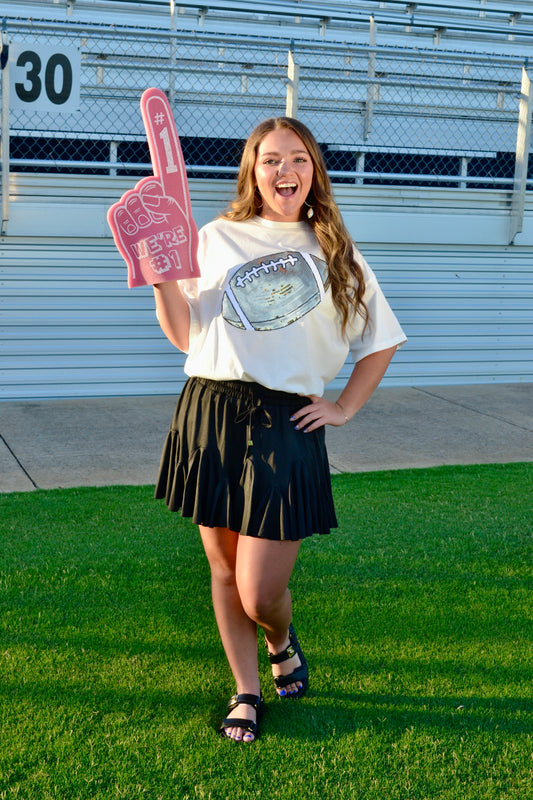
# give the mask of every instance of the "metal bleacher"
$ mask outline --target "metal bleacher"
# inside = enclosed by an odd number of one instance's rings
[[[82,52],[82,93],[80,110],[59,120],[51,114],[11,114],[12,168],[23,170],[90,170],[110,175],[143,171],[147,156],[137,104],[141,90],[151,84],[166,89],[172,102],[191,175],[224,175],[235,169],[239,144],[259,118],[288,112],[288,89],[294,87],[288,68],[289,51],[298,71],[296,114],[312,128],[325,150],[330,170],[338,180],[376,182],[395,176],[397,181],[446,185],[507,186],[512,176],[522,70],[533,39],[533,2],[423,2],[340,0],[330,3],[269,0],[258,11],[242,0],[214,0],[206,2],[151,0],[69,0],[30,2],[12,0],[3,23],[5,37],[36,36],[59,47],[79,41]]]

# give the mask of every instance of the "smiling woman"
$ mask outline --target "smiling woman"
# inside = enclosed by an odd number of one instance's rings
[[[300,220],[302,209],[311,189],[314,169],[310,154],[301,139],[291,129],[278,129],[272,131],[265,136],[258,149],[254,171],[257,187],[263,202],[261,215],[265,220],[293,222]]]
[[[186,322],[188,356],[184,370],[190,377],[180,397],[162,457],[155,495],[198,524],[211,572],[212,598],[220,636],[237,686],[220,732],[234,741],[251,742],[258,738],[263,699],[258,673],[257,626],[263,630],[278,697],[303,698],[309,683],[309,669],[292,624],[292,600],[288,585],[302,539],[317,534],[328,534],[336,525],[324,425],[342,426],[362,407],[380,381],[397,346],[406,339],[373,274],[350,238],[334,200],[322,153],[310,131],[295,119],[279,118],[263,121],[245,143],[237,185],[237,198],[225,214],[199,231],[200,278],[159,284],[155,288],[158,317],[171,342]],[[345,363],[349,351],[356,365],[336,404],[324,398],[324,388]]]

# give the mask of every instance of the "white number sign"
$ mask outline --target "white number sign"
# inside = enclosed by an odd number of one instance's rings
[[[14,110],[34,110],[51,112],[70,113],[79,109],[80,98],[80,85],[81,57],[79,48],[54,48],[36,43],[13,42],[9,46],[10,94],[10,107]]]

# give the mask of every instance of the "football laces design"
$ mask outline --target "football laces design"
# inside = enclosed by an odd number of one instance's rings
[[[267,255],[241,265],[234,270],[225,290],[222,303],[222,316],[230,325],[243,330],[267,331],[287,327],[300,319],[318,305],[324,296],[327,267],[325,262],[312,254],[295,251],[284,251]]]

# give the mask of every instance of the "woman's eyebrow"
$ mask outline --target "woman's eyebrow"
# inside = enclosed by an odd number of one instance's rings
[[[260,150],[260,155],[263,156],[278,156],[281,154],[280,153],[276,151],[272,151],[262,152]],[[308,151],[303,149],[298,149],[290,151],[289,155],[302,154],[308,154]]]

